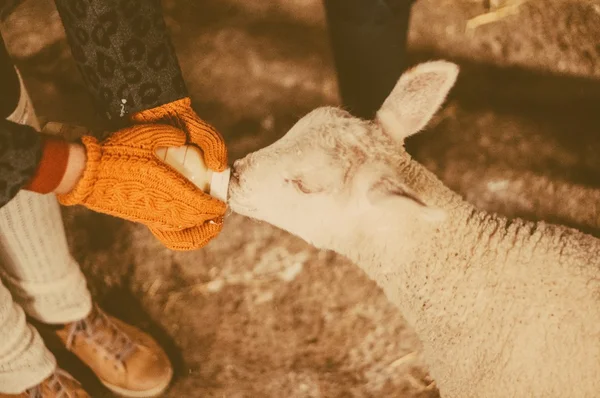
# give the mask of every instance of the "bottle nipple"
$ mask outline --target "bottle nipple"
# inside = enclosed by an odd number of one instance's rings
[[[228,168],[222,172],[217,172],[210,169],[205,164],[202,153],[199,149],[193,146],[183,146],[179,147],[160,148],[156,150],[158,158],[171,166],[195,185],[204,192],[222,201],[227,202],[228,187],[230,178],[230,169]]]

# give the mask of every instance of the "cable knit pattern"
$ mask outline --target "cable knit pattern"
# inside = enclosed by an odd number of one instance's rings
[[[187,133],[187,143],[199,147],[203,152],[206,165],[211,169],[219,172],[224,170],[227,166],[228,158],[226,146],[220,133],[207,123],[201,119],[192,108],[190,98],[186,97],[157,107],[136,113],[131,116],[132,121],[138,123],[151,123],[160,122],[169,124],[182,129]]]
[[[188,95],[177,58],[163,18],[160,0],[54,0],[64,26],[68,43],[85,85],[95,102],[97,111],[109,121],[113,128],[129,123],[130,114],[176,100]],[[0,206],[5,204],[32,179],[42,156],[42,140],[34,130],[39,130],[39,126],[27,127],[17,126],[12,123],[0,124]],[[22,0],[0,0],[0,19],[7,15]],[[0,54],[5,49],[0,37]],[[8,58],[0,56],[0,61],[7,62]],[[29,100],[22,96],[22,101]]]
[[[95,137],[85,136],[82,140],[88,154],[87,164],[82,177],[72,192],[58,197],[63,205],[83,205],[93,210],[144,224],[156,231],[162,231],[154,234],[168,247],[180,250],[190,250],[200,248],[207,242],[206,237],[214,233],[214,227],[198,228],[208,221],[219,223],[226,210],[226,204],[204,193],[170,166],[159,160],[155,153],[156,148],[185,145],[186,133],[174,127],[162,124],[140,124],[120,130],[100,145]]]
[[[179,231],[165,231],[155,228],[150,228],[150,231],[162,242],[169,248],[173,250],[185,251],[190,250],[204,246],[221,232],[223,225],[223,217],[219,217],[201,225]]]

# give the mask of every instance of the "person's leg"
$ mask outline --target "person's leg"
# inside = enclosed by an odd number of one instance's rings
[[[411,6],[415,0],[323,0],[325,8],[329,33],[335,65],[338,77],[339,88],[343,106],[354,115],[366,119],[371,119],[389,94],[403,71],[407,67],[406,54],[406,45]]]
[[[54,356],[49,352],[38,332],[27,322],[23,308],[14,302],[9,290],[0,282],[0,393],[16,394],[39,384],[46,379],[55,371],[56,363]],[[0,86],[2,90],[0,97],[0,117],[6,118],[8,116],[20,120],[25,118],[27,114],[23,103],[20,107],[20,81],[0,35]],[[4,266],[8,265],[7,271],[12,267],[10,259],[12,251],[4,252],[6,244],[1,244],[0,251],[2,260],[9,258],[9,262],[0,261],[0,278],[4,272]],[[11,235],[14,231],[6,228],[0,234],[0,240],[15,240]],[[3,224],[9,219],[5,218],[7,211],[6,206],[0,210],[0,216]]]
[[[10,202],[0,209],[0,275],[16,301],[22,306],[28,315],[41,322],[53,324],[72,322],[83,318],[91,312],[91,297],[84,277],[69,251],[59,205],[55,194],[43,195],[27,191],[20,191]],[[20,124],[27,124],[39,130],[39,126],[34,109],[22,80],[18,78],[20,86],[20,93],[17,105],[7,119]]]
[[[23,309],[13,302],[11,295],[4,285],[0,284],[0,394],[17,394],[37,385],[47,378],[55,371],[56,363],[54,356],[48,351],[42,339],[37,331],[27,323]]]
[[[10,202],[0,209],[0,276],[16,301],[35,322],[39,330],[45,337],[72,352],[88,366],[108,388],[124,396],[159,396],[168,386],[172,377],[172,368],[166,353],[152,338],[141,331],[106,314],[97,306],[93,305],[84,276],[69,251],[59,205],[54,194],[42,195],[22,190]],[[17,74],[20,84],[20,96],[16,108],[7,118],[19,124],[27,124],[39,130],[40,126],[23,82]],[[42,382],[53,386],[58,378],[66,379],[58,372]],[[80,387],[76,382],[69,384],[72,393]],[[10,377],[11,368],[7,368],[6,378]],[[43,381],[36,378],[37,383]]]
[[[86,285],[86,281],[78,266],[69,253],[59,206],[55,195],[40,195],[22,190],[18,195],[0,210],[0,275],[18,303],[24,308],[28,315],[43,323],[56,324],[69,323],[86,317],[91,310],[91,297]]]

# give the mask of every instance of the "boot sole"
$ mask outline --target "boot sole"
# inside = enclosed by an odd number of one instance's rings
[[[102,384],[108,389],[115,393],[124,397],[131,398],[154,398],[159,396],[165,392],[169,386],[172,380],[173,375],[173,371],[171,370],[167,379],[161,384],[149,390],[141,391],[130,390],[107,383],[100,379],[99,379]]]

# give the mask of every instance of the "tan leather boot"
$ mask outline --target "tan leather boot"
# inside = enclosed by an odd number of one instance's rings
[[[90,398],[90,396],[85,392],[77,381],[65,371],[59,369],[40,384],[20,394],[12,395],[4,394],[0,393],[0,398]]]
[[[138,329],[104,313],[100,308],[94,305],[92,312],[84,319],[52,331],[64,348],[73,353],[92,370],[102,383],[110,390],[122,396],[129,397],[154,397],[163,393],[167,388],[172,378],[173,372],[170,362],[166,354],[158,344],[149,336]]]

